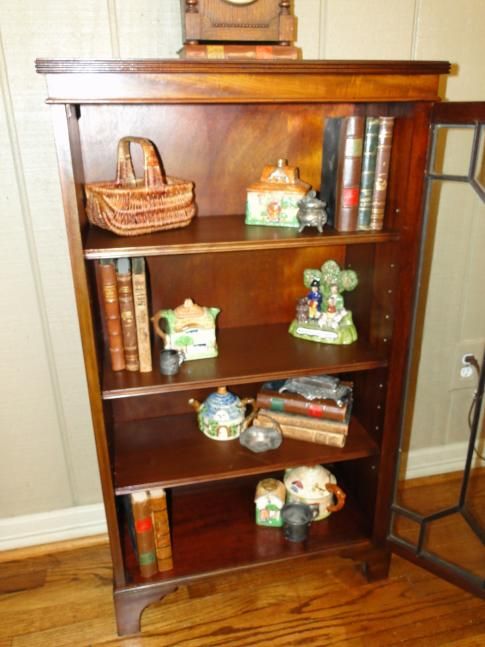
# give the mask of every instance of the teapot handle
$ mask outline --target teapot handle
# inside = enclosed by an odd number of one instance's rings
[[[167,340],[167,335],[161,328],[159,324],[160,319],[163,318],[162,311],[158,311],[151,319],[156,333],[165,343]]]
[[[342,509],[345,505],[346,495],[343,491],[338,485],[331,483],[327,483],[325,486],[328,491],[335,495],[337,499],[337,503],[334,505],[330,505],[326,508],[328,512],[336,512]]]
[[[246,429],[254,418],[256,414],[255,405],[255,399],[253,398],[244,398],[240,400],[243,407],[251,406],[253,410],[252,411],[248,416],[246,416],[243,422],[243,429]]]

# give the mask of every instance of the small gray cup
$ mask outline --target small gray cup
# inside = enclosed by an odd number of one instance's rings
[[[173,349],[165,349],[160,352],[160,370],[161,374],[166,375],[173,375],[177,374],[179,369],[185,358],[184,353],[180,351]]]

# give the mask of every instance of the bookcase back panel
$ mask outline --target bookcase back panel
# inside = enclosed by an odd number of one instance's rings
[[[147,258],[150,276],[150,289],[153,314],[161,309],[175,308],[188,298],[201,305],[221,308],[216,325],[221,328],[291,322],[295,315],[296,301],[308,292],[303,283],[303,271],[307,268],[319,268],[327,259],[335,259],[340,265],[344,260],[344,247],[337,246],[320,248],[300,248],[289,250],[259,250],[250,254],[243,252],[214,254],[209,264],[205,254],[152,257]]]
[[[199,216],[244,213],[247,187],[259,179],[264,166],[283,158],[291,165],[299,168],[301,179],[316,189],[320,188],[323,131],[324,119],[329,116],[350,114],[355,107],[345,104],[333,104],[270,105],[203,105],[81,106],[80,130],[86,182],[109,180],[115,177],[117,144],[120,138],[129,135],[149,138],[157,145],[166,174],[194,181]],[[133,146],[132,154],[138,176],[142,177],[142,159],[139,151]]]

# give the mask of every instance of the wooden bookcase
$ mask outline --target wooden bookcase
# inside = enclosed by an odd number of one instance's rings
[[[46,75],[53,114],[66,221],[100,471],[112,553],[116,615],[120,634],[137,631],[143,608],[193,578],[324,552],[361,560],[370,579],[387,575],[390,555],[387,541],[398,434],[422,223],[422,199],[430,113],[438,97],[439,76],[450,71],[446,62],[379,62],[325,61],[275,62],[107,61],[37,60],[37,71]],[[283,157],[300,169],[300,176],[318,190],[320,182],[323,131],[326,117],[355,114],[395,116],[389,187],[383,231],[342,233],[247,226],[243,217],[247,186],[258,178],[263,166]],[[323,373],[336,374],[354,380],[355,400],[349,439],[343,450],[286,439],[279,450],[254,456],[236,442],[217,444],[198,432],[195,415],[186,402],[191,396],[202,400],[218,386],[225,385],[240,396],[253,395],[264,380]],[[221,307],[218,323],[219,358],[186,363],[174,378],[158,373],[158,341],[153,342],[154,370],[150,373],[111,372],[100,324],[93,265],[95,259],[144,256],[147,260],[151,311],[178,306],[187,296],[204,305]],[[114,178],[117,141],[126,134],[147,137],[156,143],[168,174],[195,181],[198,215],[188,228],[125,239],[89,226],[84,209],[83,183]],[[281,474],[285,467],[317,463],[329,465],[348,494],[347,506],[327,520],[313,524],[309,540],[302,545],[289,544],[277,530],[255,526],[253,497],[256,483],[264,474]],[[323,345],[293,338],[286,330],[294,315],[296,299],[304,294],[302,272],[305,267],[318,267],[330,257],[359,273],[359,287],[345,297],[358,328],[359,340],[350,346]],[[165,486],[169,491],[174,570],[145,581],[140,577],[119,502],[127,492],[155,485]]]

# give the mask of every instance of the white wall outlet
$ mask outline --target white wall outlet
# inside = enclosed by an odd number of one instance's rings
[[[463,340],[457,343],[454,352],[453,373],[451,377],[451,390],[470,388],[476,389],[478,382],[478,374],[476,368],[466,359],[467,355],[473,355],[479,364],[481,364],[485,345],[485,339],[481,339]]]

